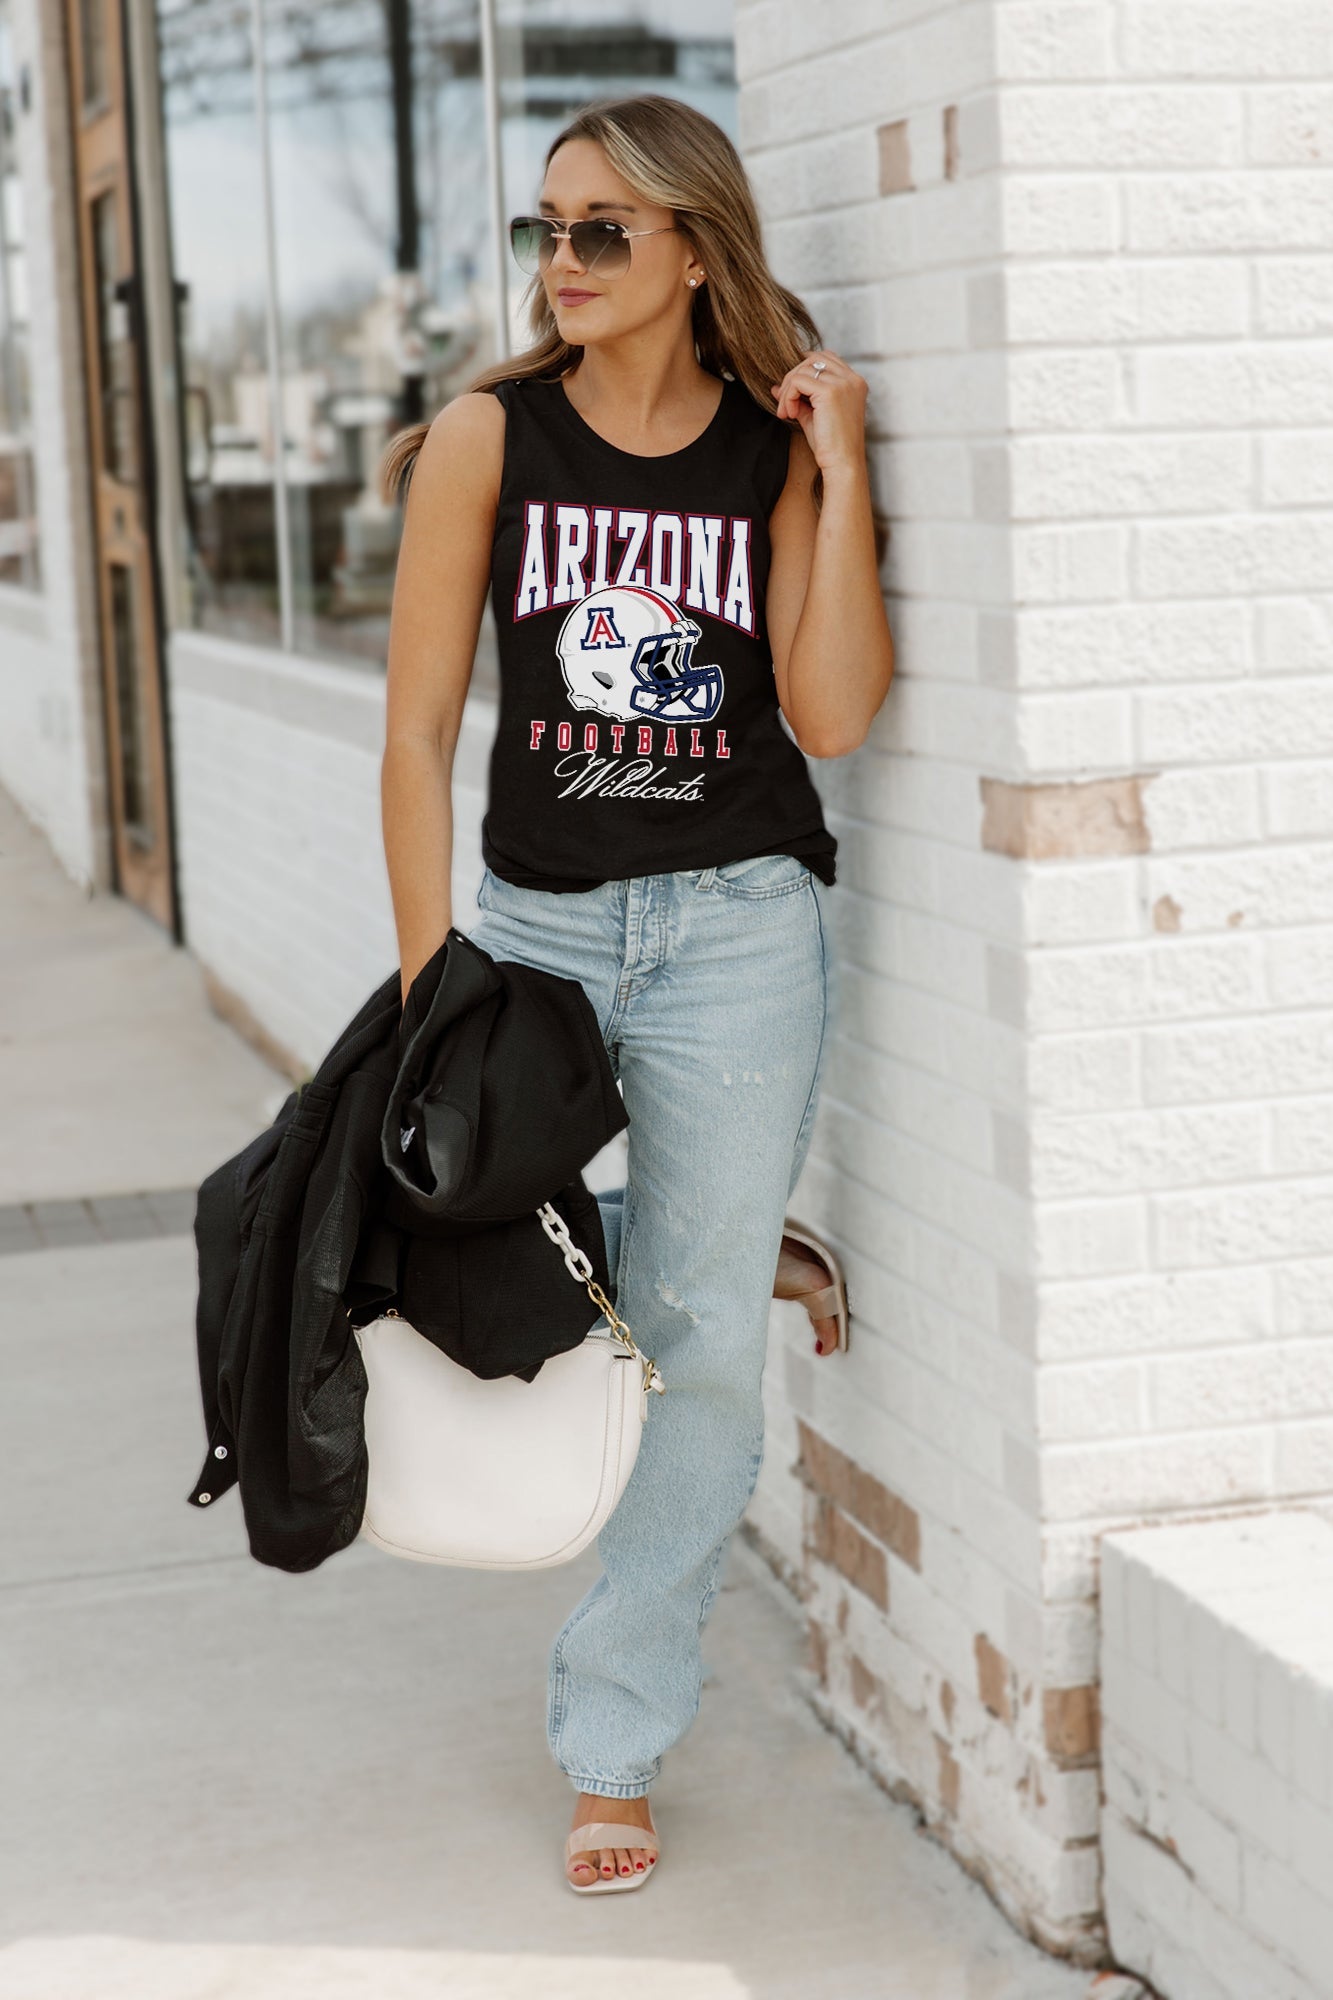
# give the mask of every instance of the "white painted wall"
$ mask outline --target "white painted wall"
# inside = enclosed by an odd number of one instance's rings
[[[63,54],[58,9],[19,3],[13,13],[15,68],[30,78],[29,109],[16,106],[14,140],[20,164],[32,323],[31,370],[42,584],[39,593],[0,583],[0,781],[45,835],[72,879],[86,885],[109,883],[109,844],[105,827],[105,779],[95,650],[80,346]]]
[[[178,791],[178,838],[185,930],[192,951],[283,1047],[313,1068],[367,997],[399,964],[382,835],[380,795],[385,685],[382,675],[346,665],[329,665],[197,633],[178,632],[172,639],[170,673]],[[486,763],[495,725],[494,702],[474,690],[468,697],[454,785],[454,921],[466,930],[475,920]]]

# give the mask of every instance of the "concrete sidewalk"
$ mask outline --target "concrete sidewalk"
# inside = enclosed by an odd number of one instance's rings
[[[123,900],[83,897],[0,793],[0,1086],[5,1142],[0,1168],[0,1335],[5,1349],[0,1438],[11,1524],[0,1558],[0,1708],[7,1726],[0,2000],[652,2000],[1081,2000],[1089,1982],[1018,1938],[986,1897],[849,1758],[794,1690],[801,1628],[778,1587],[744,1544],[734,1542],[705,1643],[710,1674],[700,1715],[653,1791],[664,1852],[656,1878],[634,1895],[578,1900],[564,1884],[560,1857],[574,1796],[545,1750],[544,1679],[548,1637],[597,1571],[595,1550],[565,1568],[515,1577],[402,1564],[361,1542],[302,1578],[264,1568],[249,1557],[236,1493],[207,1513],[186,1506],[204,1445],[193,1350],[193,1187],[269,1120],[289,1086],[208,1010],[198,965]]]

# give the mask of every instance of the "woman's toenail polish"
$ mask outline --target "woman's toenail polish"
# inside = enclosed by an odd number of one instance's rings
[[[639,1863],[635,1864],[636,1872],[643,1872],[644,1868],[644,1863]]]
[[[822,1342],[816,1341],[815,1346],[816,1352],[822,1354],[823,1350]]]

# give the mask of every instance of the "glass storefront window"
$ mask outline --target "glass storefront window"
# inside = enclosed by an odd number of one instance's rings
[[[564,124],[591,100],[653,92],[680,98],[712,118],[734,141],[738,138],[732,0],[646,0],[646,4],[627,4],[617,12],[586,2],[582,7],[549,5],[547,0],[496,0],[497,46],[505,216],[534,211],[541,186],[545,150]],[[510,261],[508,279],[511,346],[520,348],[530,340],[521,303],[530,282]]]
[[[266,49],[281,370],[287,407],[286,477],[295,645],[304,652],[347,652],[379,664],[385,656],[401,511],[378,497],[378,467],[384,444],[402,424],[431,415],[495,357],[488,247],[485,134],[476,0],[378,0],[372,7],[312,10],[297,24],[274,10]]]
[[[385,658],[402,508],[380,502],[377,468],[387,440],[405,424],[430,417],[499,356],[498,328],[508,324],[510,349],[527,343],[518,312],[526,282],[495,239],[495,215],[534,205],[544,149],[564,121],[588,99],[645,90],[677,92],[734,132],[735,93],[729,0],[628,0],[617,15],[598,0],[579,8],[533,0],[497,0],[494,65],[500,132],[490,132],[481,0],[259,0],[257,9],[210,0],[157,0],[172,239],[179,299],[193,622],[207,628],[381,669]],[[477,666],[481,685],[493,674],[488,611]],[[504,192],[494,200],[491,159],[499,159]],[[263,18],[262,51],[251,33],[256,11]]]
[[[0,0],[0,582],[34,590],[41,587],[31,397],[31,339],[24,210],[16,146],[17,84],[9,0]]]
[[[226,636],[273,642],[280,634],[271,449],[268,435],[263,217],[249,9],[215,7],[199,0],[158,0],[158,38],[181,380],[187,572],[193,624]]]

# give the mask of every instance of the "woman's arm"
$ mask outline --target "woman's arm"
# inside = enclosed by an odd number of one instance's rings
[[[866,380],[828,349],[818,349],[775,385],[775,415],[797,419],[802,428],[792,434],[787,480],[769,521],[771,561],[765,604],[779,703],[803,752],[816,757],[841,757],[860,745],[885,698],[894,672],[894,649],[881,590],[864,431]],[[810,491],[817,470],[824,475],[823,505],[817,515]],[[827,366],[816,376],[810,362],[823,358]]]
[[[505,409],[489,391],[456,396],[433,420],[411,472],[395,578],[388,650],[385,745],[380,772],[383,838],[398,940],[404,1002],[415,976],[438,948],[452,922],[451,883],[453,828],[451,789],[453,763],[487,593],[503,457]]]

